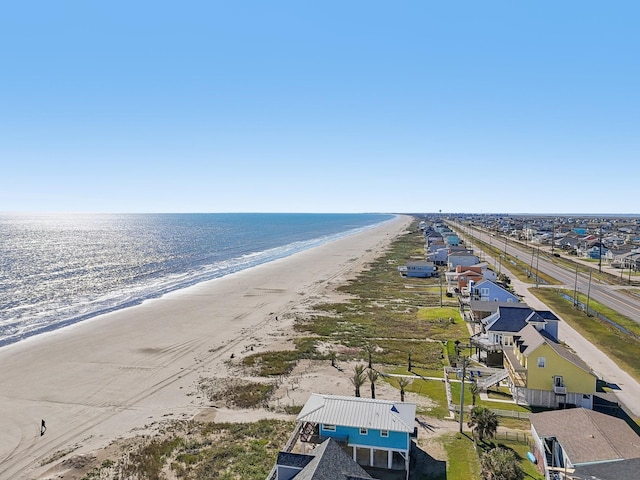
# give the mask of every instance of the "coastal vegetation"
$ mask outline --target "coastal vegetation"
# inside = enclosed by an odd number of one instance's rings
[[[164,425],[160,435],[127,441],[121,449],[126,453],[115,460],[107,459],[89,471],[81,480],[116,479],[138,479],[159,480],[167,478],[176,478],[186,480],[217,479],[224,480],[241,479],[265,479],[272,467],[275,458],[281,446],[282,438],[286,438],[294,427],[294,422],[264,419],[256,422],[238,423],[223,423],[184,421],[170,421]]]
[[[219,380],[211,378],[201,379],[198,385],[198,389],[205,394],[209,401],[214,402],[222,402],[225,406],[235,408],[254,408],[266,406],[267,402],[275,388],[275,384],[271,382],[256,382],[239,379],[235,379]]]
[[[301,361],[322,362],[336,366],[348,363],[355,393],[376,396],[376,384],[383,382],[397,390],[399,400],[410,394],[425,399],[417,411],[419,415],[451,420],[444,379],[444,367],[456,363],[461,352],[458,346],[468,343],[469,331],[459,312],[457,300],[444,295],[438,278],[422,279],[401,276],[397,268],[415,257],[424,255],[424,238],[415,223],[358,275],[339,288],[341,301],[316,305],[309,314],[298,316],[294,327],[297,335],[288,349],[253,352],[228,363],[239,370],[235,379],[202,378],[197,391],[211,402],[231,408],[276,408],[268,402],[280,383]],[[294,428],[294,421],[262,420],[258,422],[233,424],[209,422],[168,422],[161,435],[127,446],[126,455],[95,467],[86,478],[121,478],[160,479],[169,471],[173,479],[264,479],[275,462],[277,454]],[[471,432],[457,435],[446,434],[428,440],[449,458],[443,478],[457,480],[480,477],[481,457],[485,447],[503,446],[519,453],[515,457],[527,470],[526,459],[528,421],[521,419],[495,418],[494,426],[519,432],[514,439],[494,440],[474,451]],[[476,396],[474,402],[481,410],[498,407],[527,412],[523,407],[484,400]],[[301,406],[291,404],[276,407],[280,413],[295,414]],[[474,394],[472,383],[466,383],[464,395],[469,405]],[[460,395],[460,382],[451,382],[451,396],[456,400]],[[528,470],[532,479],[541,478],[534,468]],[[412,478],[424,478],[416,471]]]

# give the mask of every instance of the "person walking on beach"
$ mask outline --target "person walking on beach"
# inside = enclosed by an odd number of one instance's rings
[[[46,430],[46,426],[44,418],[43,420],[42,418],[41,425],[40,435],[43,436]]]

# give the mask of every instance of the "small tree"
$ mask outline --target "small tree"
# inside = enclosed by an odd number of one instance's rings
[[[413,349],[410,349],[408,352],[408,371],[411,371],[412,369],[412,355]]]
[[[350,379],[351,383],[355,386],[355,396],[360,398],[360,388],[365,382],[364,366],[359,364],[354,367],[354,375]]]
[[[336,366],[337,353],[333,350],[332,349],[329,353],[329,355],[331,362],[331,366],[335,368]]]
[[[485,438],[491,438],[495,436],[499,422],[496,414],[487,408],[482,406],[475,406],[470,410],[469,420],[467,424],[472,430],[475,438],[476,434],[482,443]]]
[[[367,375],[369,380],[371,384],[371,398],[375,400],[375,383],[379,377],[379,373],[377,371],[370,368],[369,370],[368,368]]]
[[[407,378],[403,377],[399,377],[397,381],[398,385],[399,385],[401,397],[401,401],[404,402],[405,400],[405,389],[409,384],[411,381]]]
[[[368,368],[372,370],[372,355],[375,349],[375,348],[372,344],[368,343],[364,346],[364,350],[366,351],[368,359]]]
[[[479,388],[476,381],[472,381],[470,385],[470,392],[472,396],[472,406],[475,406],[476,402],[476,399],[479,393]]]
[[[483,480],[524,480],[524,473],[516,456],[512,450],[498,447],[485,452],[480,458]]]

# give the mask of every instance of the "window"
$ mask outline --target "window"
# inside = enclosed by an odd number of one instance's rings
[[[482,288],[480,289],[481,293],[481,296],[486,297],[490,296],[489,295],[489,288]]]
[[[389,431],[387,430],[381,430],[380,432],[380,436],[383,437],[389,437]]]
[[[322,428],[324,431],[328,431],[335,432],[336,430],[336,425],[328,424],[323,424]]]
[[[361,426],[360,431],[360,435],[368,435],[368,429],[366,428],[362,428]]]
[[[539,368],[544,368],[546,363],[546,361],[545,357],[538,357],[537,362],[538,369]]]

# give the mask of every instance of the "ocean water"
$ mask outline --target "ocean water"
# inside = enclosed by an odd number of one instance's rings
[[[147,299],[277,259],[363,230],[391,219],[393,215],[373,214],[27,214],[0,214],[0,346],[109,312],[137,304]]]

